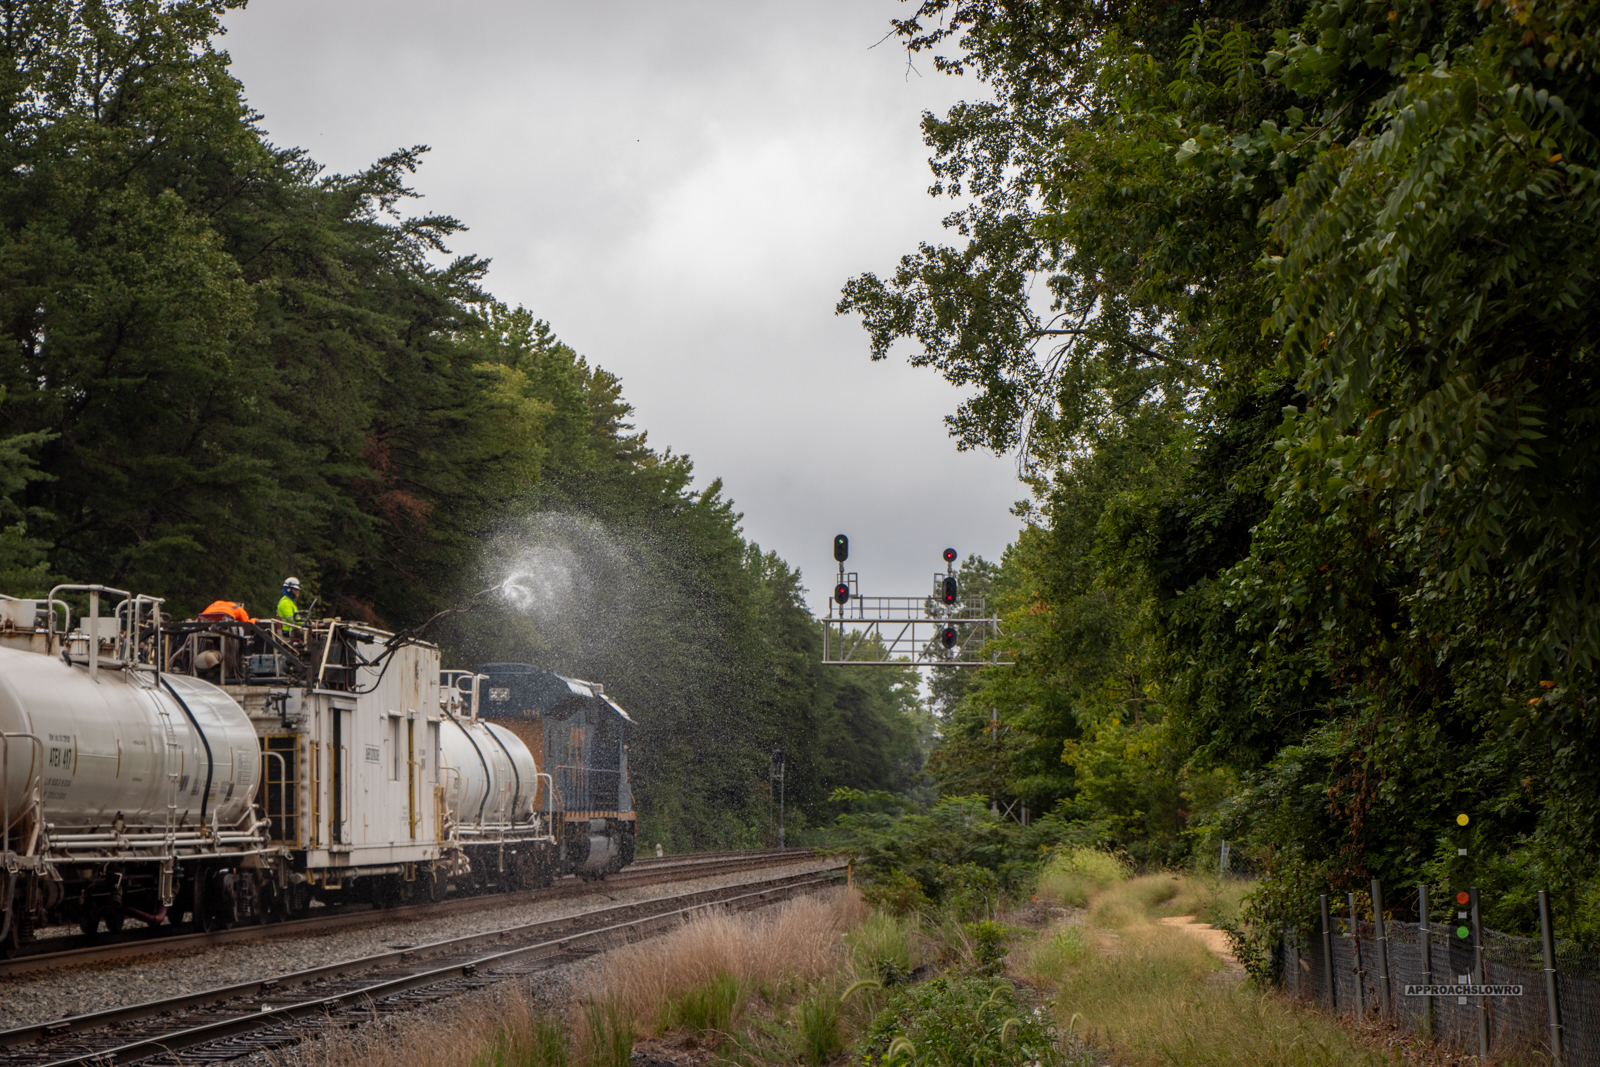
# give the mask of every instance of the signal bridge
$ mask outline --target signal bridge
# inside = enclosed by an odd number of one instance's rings
[[[988,613],[982,594],[961,597],[953,567],[957,555],[954,549],[945,549],[946,573],[934,575],[934,593],[925,597],[876,597],[859,595],[858,574],[842,569],[848,554],[848,539],[840,534],[834,540],[834,556],[840,565],[838,580],[823,626],[822,663],[836,665],[955,666],[1011,665],[1014,661],[997,649],[984,657],[983,650],[1002,635],[999,618]]]

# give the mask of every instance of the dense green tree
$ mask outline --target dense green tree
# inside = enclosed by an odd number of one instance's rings
[[[976,390],[950,423],[965,447],[1023,448],[1049,549],[1018,563],[1018,580],[1045,584],[1039,613],[1083,620],[1083,589],[1100,587],[1117,634],[1095,646],[1156,682],[1166,740],[1196,783],[1239,772],[1240,795],[1215,810],[1230,834],[1254,833],[1284,916],[1303,919],[1316,886],[1343,890],[1370,877],[1495,884],[1494,922],[1525,928],[1532,887],[1556,887],[1567,930],[1595,922],[1600,786],[1590,753],[1600,747],[1595,701],[1596,607],[1593,330],[1595,14],[1590,4],[1503,3],[1090,5],[1049,1],[929,0],[897,26],[910,48],[935,52],[939,68],[976,73],[996,98],[923,120],[940,192],[957,196],[955,247],[923,246],[887,280],[866,274],[849,283],[839,309],[861,313],[879,359],[901,337],[918,344],[913,358]],[[1070,626],[1015,630],[1027,663],[1082,650]],[[1088,788],[1084,745],[1066,746],[1082,802],[1110,817],[1133,803],[1117,789]],[[1074,680],[1050,683],[1079,722],[1097,701]],[[1455,812],[1474,813],[1470,867],[1457,862]],[[1120,475],[1096,501],[1078,491],[1112,466]]]

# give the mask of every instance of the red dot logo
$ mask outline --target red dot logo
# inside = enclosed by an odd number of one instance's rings
[[[1457,903],[1464,905],[1469,903],[1470,899],[1468,892],[1459,892],[1456,897]]]

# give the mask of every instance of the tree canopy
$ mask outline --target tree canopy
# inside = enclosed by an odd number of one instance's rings
[[[1016,678],[986,677],[980,696],[1034,743],[1060,748],[1055,783],[1020,765],[1004,789],[1058,803],[1082,833],[1168,857],[1224,836],[1250,840],[1280,918],[1307,919],[1317,890],[1357,888],[1368,879],[1480,884],[1501,928],[1527,927],[1532,890],[1556,888],[1565,931],[1600,934],[1600,780],[1594,670],[1600,653],[1594,268],[1600,200],[1594,5],[1537,0],[1116,4],[1052,0],[925,0],[895,26],[906,46],[948,73],[976,76],[994,97],[923,118],[939,196],[953,198],[949,245],[923,244],[886,277],[865,273],[847,283],[838,310],[861,315],[876,359],[897,345],[973,393],[949,421],[961,446],[1018,450],[1034,492],[1029,526],[996,580],[1010,595]]]

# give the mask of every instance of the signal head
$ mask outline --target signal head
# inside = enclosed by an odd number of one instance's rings
[[[837,603],[844,606],[849,600],[851,595],[848,584],[844,583],[840,583],[835,587],[834,594],[834,598]]]
[[[947,625],[941,630],[940,639],[944,648],[948,649],[954,646],[957,640],[957,633],[955,627],[951,625]]]
[[[840,534],[835,536],[833,543],[833,552],[835,560],[842,563],[846,561],[848,557],[849,545],[848,537],[844,534]]]
[[[946,604],[955,604],[958,598],[958,589],[956,579],[952,576],[946,576],[941,582],[941,601]]]
[[[958,552],[953,548],[946,548],[942,554],[944,560],[948,563],[954,563],[958,558]]]

